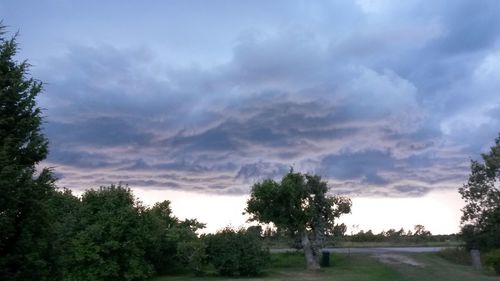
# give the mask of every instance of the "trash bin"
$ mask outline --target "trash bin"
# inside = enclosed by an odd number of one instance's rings
[[[327,251],[322,251],[322,255],[320,263],[321,268],[322,267],[329,267],[330,265],[330,253]]]

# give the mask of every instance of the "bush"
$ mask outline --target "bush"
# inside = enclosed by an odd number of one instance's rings
[[[491,251],[485,255],[485,264],[492,267],[495,271],[497,275],[500,275],[500,249],[496,249],[496,250]]]
[[[446,248],[437,253],[439,254],[438,255],[444,259],[445,259],[454,263],[464,265],[471,265],[471,259],[470,254],[465,248],[461,247],[457,247],[455,248]]]
[[[146,241],[142,226],[141,214],[142,208],[133,196],[129,188],[118,185],[106,187],[101,187],[96,190],[88,190],[83,194],[78,214],[77,232],[70,242],[72,254],[69,258],[68,269],[65,279],[69,280],[90,281],[119,281],[130,281],[145,280],[153,274],[153,268],[145,259],[145,251]]]
[[[257,276],[268,262],[270,257],[269,251],[263,249],[260,239],[254,232],[249,232],[243,229],[236,231],[230,228],[225,228],[217,233],[206,237],[208,259],[213,265],[219,274],[225,276]]]

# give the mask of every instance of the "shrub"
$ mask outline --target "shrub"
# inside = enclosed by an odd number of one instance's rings
[[[489,252],[485,257],[485,264],[492,267],[495,271],[497,275],[500,275],[500,249],[496,249]]]
[[[104,280],[109,281],[130,281],[145,280],[153,274],[153,268],[145,259],[145,248],[146,242],[142,228],[141,213],[142,207],[135,199],[130,189],[126,187],[112,185],[108,187],[101,187],[96,190],[88,190],[83,194],[78,214],[77,232],[71,240],[72,255],[68,267],[68,271],[65,278],[69,280],[90,281]]]
[[[243,276],[257,276],[268,262],[270,257],[268,250],[264,250],[261,242],[258,236],[253,232],[242,229],[236,231],[230,228],[226,228],[215,234],[206,236],[208,260],[211,262],[219,274],[225,276],[232,276],[236,275]]]
[[[470,254],[465,248],[461,247],[457,247],[455,248],[446,248],[437,253],[439,254],[438,255],[444,259],[445,259],[454,263],[464,265],[471,265],[471,259]]]

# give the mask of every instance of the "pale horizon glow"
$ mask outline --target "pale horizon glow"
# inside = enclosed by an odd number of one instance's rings
[[[416,224],[422,224],[434,234],[447,234],[458,233],[461,214],[460,210],[464,204],[456,190],[437,190],[422,197],[404,198],[379,198],[357,197],[351,198],[353,203],[352,212],[341,217],[337,222],[344,223],[348,226],[347,234],[356,233],[361,230],[366,231],[371,229],[375,233],[392,228],[398,230],[402,227],[406,230],[412,230]],[[175,216],[181,219],[191,219],[195,218],[207,225],[200,233],[212,233],[227,226],[238,228],[248,226],[247,220],[248,216],[243,214],[249,195],[219,195],[170,190],[155,190],[140,188],[132,188],[136,197],[147,206],[151,206],[158,202],[169,200]]]

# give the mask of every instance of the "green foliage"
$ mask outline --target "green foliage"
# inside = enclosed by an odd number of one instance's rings
[[[6,281],[15,280],[48,280],[58,275],[53,260],[51,233],[50,225],[51,221],[50,211],[47,207],[47,202],[54,191],[54,180],[50,171],[45,169],[38,173],[34,166],[47,156],[47,140],[41,132],[42,117],[40,108],[36,106],[36,97],[42,90],[42,83],[28,77],[29,64],[25,61],[21,62],[14,61],[18,48],[15,37],[6,40],[4,28],[0,21],[0,230],[0,280]]]
[[[334,219],[343,214],[350,212],[351,203],[350,199],[344,197],[327,195],[328,188],[326,182],[321,180],[320,176],[297,173],[291,171],[285,175],[280,183],[274,181],[269,179],[256,184],[252,187],[251,196],[247,203],[246,212],[251,215],[250,220],[265,223],[272,223],[280,229],[284,229],[293,234],[320,227],[325,234],[334,232]]]
[[[347,226],[343,223],[339,224],[336,224],[333,229],[332,234],[335,237],[341,237],[345,236],[345,235],[347,231]]]
[[[145,209],[135,200],[130,190],[125,187],[112,185],[108,187],[101,187],[96,190],[90,189],[83,194],[78,214],[77,231],[71,241],[71,250],[73,251],[66,276],[66,280],[95,280],[117,281],[128,280],[144,280],[153,273],[152,267],[146,262],[145,253],[146,242],[142,217]]]
[[[201,262],[204,256],[204,248],[196,233],[197,230],[204,228],[205,225],[194,219],[181,221],[177,217],[173,216],[169,201],[163,201],[154,205],[151,209],[146,210],[144,218],[147,230],[145,235],[148,242],[146,246],[146,258],[149,263],[153,265],[156,273],[161,274],[173,273],[187,267],[193,270],[197,273],[201,272]],[[188,252],[189,248],[193,250],[193,253]]]
[[[262,244],[258,236],[252,231],[247,231],[243,229],[236,231],[230,228],[226,228],[214,234],[206,235],[206,238],[208,259],[213,265],[219,274],[225,276],[255,276],[259,274],[269,260],[269,251],[263,249]]]
[[[247,202],[246,212],[250,215],[250,221],[257,221],[261,223],[273,223],[279,230],[284,231],[299,241],[304,250],[307,263],[309,269],[319,269],[320,251],[324,244],[325,237],[334,233],[335,226],[334,220],[343,214],[351,212],[351,199],[344,197],[327,195],[328,188],[326,182],[316,175],[294,173],[293,169],[285,175],[279,183],[269,179],[255,184],[252,188],[250,198]]]
[[[484,163],[476,161],[471,161],[471,171],[468,181],[458,190],[466,204],[462,211],[462,236],[468,248],[490,249],[495,248],[500,248],[500,216],[500,189],[498,188],[500,177],[500,137],[498,137],[488,153],[482,155]]]
[[[500,275],[500,249],[495,249],[497,250],[493,250],[486,254],[485,259],[485,264],[492,267],[495,271],[497,275]]]
[[[207,258],[206,253],[206,246],[204,242],[199,239],[191,239],[193,240],[183,241],[179,242],[177,246],[177,256],[181,263],[185,266],[191,271],[195,273],[195,275],[201,275],[203,272],[202,268]]]
[[[462,247],[456,247],[454,248],[446,248],[437,253],[437,255],[447,260],[456,264],[467,265],[471,265],[471,259],[469,251]]]
[[[147,230],[145,235],[148,242],[145,249],[147,262],[151,263],[158,274],[165,274],[173,271],[177,263],[175,255],[176,255],[176,242],[180,234],[175,234],[172,230],[178,223],[178,219],[173,216],[169,201],[164,201],[160,203],[157,203],[150,209],[145,212],[144,218],[144,223]]]
[[[71,257],[73,253],[72,240],[77,230],[80,208],[80,202],[79,198],[75,197],[69,189],[64,189],[59,192],[54,192],[48,202],[48,207],[51,213],[53,220],[51,226],[51,237],[53,248],[53,254],[51,258],[57,270],[54,274],[54,280],[62,280],[65,274],[66,269],[70,267],[71,263]]]

